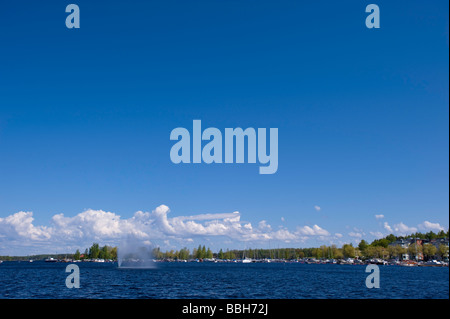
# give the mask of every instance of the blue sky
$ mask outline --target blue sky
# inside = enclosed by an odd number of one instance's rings
[[[102,218],[111,218],[134,225],[137,211],[149,212],[146,217],[158,230],[143,230],[149,242],[166,247],[194,246],[205,242],[215,249],[230,247],[306,246],[374,239],[390,232],[449,229],[449,186],[448,1],[421,2],[377,1],[381,14],[381,29],[367,29],[365,23],[367,2],[233,1],[148,1],[95,3],[79,0],[81,29],[66,29],[65,3],[58,1],[16,1],[2,4],[0,27],[0,255],[71,249],[94,240],[113,243],[126,232],[102,233]],[[192,120],[201,118],[203,127],[279,128],[278,172],[272,175],[258,175],[258,164],[173,164],[170,160],[170,131],[178,126],[192,130]],[[170,218],[192,216],[191,224],[177,224]],[[100,224],[76,237],[73,229],[89,228],[88,222]],[[214,232],[219,228],[237,230],[229,236]],[[240,218],[237,222],[230,214],[237,211]],[[54,220],[63,213],[65,223]],[[164,229],[166,220],[174,229]],[[245,238],[245,230],[256,237]],[[197,235],[195,227],[204,227]]]

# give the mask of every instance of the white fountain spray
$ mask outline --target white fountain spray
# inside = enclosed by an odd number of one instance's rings
[[[156,266],[153,260],[152,247],[151,243],[147,241],[143,241],[130,236],[122,242],[118,248],[118,268],[139,268],[143,269],[147,268],[155,268]]]

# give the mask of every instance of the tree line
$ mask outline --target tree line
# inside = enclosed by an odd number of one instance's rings
[[[353,258],[358,257],[363,259],[378,258],[400,258],[404,254],[408,254],[413,257],[421,253],[427,259],[437,256],[448,259],[449,249],[448,245],[439,245],[437,248],[435,245],[428,243],[421,245],[414,243],[405,248],[398,245],[389,245],[401,239],[424,239],[431,240],[439,238],[449,238],[449,232],[441,231],[437,233],[432,231],[425,233],[418,232],[405,236],[396,236],[392,234],[380,239],[375,239],[369,244],[366,240],[362,239],[356,247],[351,244],[344,244],[341,248],[334,245],[323,245],[319,247],[307,248],[286,248],[264,249],[251,249],[241,250],[235,249],[231,250],[227,249],[225,251],[221,249],[217,252],[212,252],[211,249],[200,245],[192,251],[185,247],[180,250],[173,250],[162,252],[159,247],[153,250],[155,259],[204,259],[213,258],[233,260],[234,259],[242,259],[246,257],[256,259],[284,259],[289,260],[306,258],[329,259],[334,259]]]
[[[398,245],[389,245],[400,239],[424,239],[431,240],[439,238],[449,238],[449,232],[441,231],[437,233],[431,231],[426,233],[417,232],[406,236],[396,236],[392,234],[380,239],[375,239],[369,244],[366,240],[362,239],[356,247],[351,244],[344,244],[341,248],[334,245],[323,245],[319,247],[305,248],[244,249],[246,250],[231,249],[221,249],[217,252],[213,252],[210,248],[204,245],[200,245],[192,251],[186,247],[179,250],[173,250],[163,251],[158,247],[154,248],[152,252],[155,259],[185,260],[192,259],[208,259],[215,258],[227,260],[242,259],[246,257],[256,259],[284,259],[288,260],[305,258],[332,259],[352,258],[359,257],[363,259],[368,258],[399,258],[406,253],[411,256],[415,256],[420,253],[427,259],[436,256],[443,258],[448,258],[448,245],[442,245],[436,246],[429,243],[422,245],[418,245],[414,243],[405,248]],[[59,259],[66,258],[71,258],[75,260],[98,259],[117,260],[117,254],[118,248],[106,245],[101,247],[98,243],[94,243],[82,253],[77,249],[74,254],[45,255],[23,256],[0,256],[0,260],[13,260],[42,259],[51,256],[55,257]]]
[[[404,254],[408,254],[411,256],[415,256],[422,254],[425,259],[429,259],[435,256],[439,256],[441,258],[448,258],[449,250],[448,245],[441,244],[436,247],[436,246],[430,243],[426,243],[422,245],[415,242],[410,245],[406,248],[402,247],[399,245],[390,245],[393,243],[401,239],[426,240],[430,241],[434,239],[443,238],[449,238],[449,231],[445,232],[442,230],[437,233],[432,231],[425,233],[418,232],[405,236],[395,236],[391,234],[383,238],[374,240],[370,245],[365,240],[361,240],[358,246],[361,255],[373,258],[399,258]]]
[[[78,249],[77,249],[73,257],[74,260],[98,259],[113,260],[117,260],[117,247],[114,247],[106,245],[101,247],[98,243],[93,243],[91,247],[85,249],[84,253],[82,255]]]

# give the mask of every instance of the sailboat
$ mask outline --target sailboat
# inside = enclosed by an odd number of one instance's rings
[[[254,261],[250,258],[245,256],[245,249],[244,252],[244,258],[242,259],[242,263],[251,263]]]

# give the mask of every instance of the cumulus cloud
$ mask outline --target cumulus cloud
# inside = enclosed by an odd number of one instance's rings
[[[123,240],[131,237],[147,243],[164,243],[165,241],[182,244],[221,236],[232,242],[257,242],[262,243],[272,240],[290,242],[303,243],[308,240],[323,241],[336,239],[344,241],[344,237],[354,240],[364,238],[367,234],[361,229],[348,226],[349,231],[346,236],[338,232],[333,235],[327,230],[316,224],[312,225],[300,225],[292,229],[280,226],[275,229],[263,219],[255,224],[241,220],[241,212],[236,212],[211,214],[209,213],[185,216],[177,216],[171,217],[172,213],[167,205],[160,205],[150,212],[138,211],[128,218],[124,218],[115,213],[102,210],[87,209],[73,216],[66,216],[61,213],[52,216],[47,226],[36,225],[32,212],[21,211],[0,219],[0,254],[7,254],[16,253],[16,248],[23,250],[36,247],[36,252],[41,253],[43,248],[47,248],[47,252],[55,252],[57,247],[69,251],[73,251],[78,248],[87,247],[94,242],[105,244],[117,245]],[[377,238],[381,238],[388,234],[403,236],[416,232],[418,228],[424,231],[432,230],[436,232],[445,229],[440,224],[426,221],[416,227],[410,227],[402,222],[392,225],[385,221],[383,225],[385,232],[372,231],[368,233]]]
[[[95,210],[89,209],[71,218],[70,217],[66,217],[62,214],[57,214],[52,217],[52,225],[54,226],[49,229],[51,237],[63,238],[76,240],[80,238],[90,238],[94,239],[109,238],[116,238],[121,236],[126,230],[127,223],[119,218],[121,217],[113,213],[100,210]]]
[[[397,236],[404,236],[417,232],[417,228],[415,227],[410,227],[401,222],[392,226],[389,225],[388,222],[384,222],[383,226],[385,230],[387,230],[389,234],[393,234]]]
[[[370,234],[371,235],[378,239],[380,239],[386,236],[382,233],[378,231],[376,232],[371,232],[373,231],[369,232]]]
[[[398,236],[404,236],[417,232],[417,228],[415,227],[410,227],[401,222],[399,224],[395,224],[393,227],[394,231],[394,234]]]
[[[39,241],[49,239],[51,236],[50,231],[47,227],[41,226],[37,227],[33,225],[33,213],[20,211],[21,212],[16,213],[5,218],[0,218],[0,231],[1,237],[13,239],[25,238],[26,239]]]
[[[314,225],[312,228],[308,226],[298,227],[296,232],[302,235],[313,236],[329,236],[330,234],[327,230],[323,229],[317,225]]]
[[[270,232],[272,229],[271,225],[267,224],[268,223],[264,220],[263,220],[258,223],[258,228],[263,232]]]
[[[295,240],[299,237],[295,234],[286,229],[279,229],[279,230],[271,234],[271,238],[278,240],[287,241]]]
[[[329,232],[317,225],[298,227],[294,232],[283,227],[276,231],[264,220],[260,221],[255,228],[250,222],[243,222],[239,212],[170,217],[170,208],[165,205],[160,205],[151,212],[137,211],[131,218],[124,218],[114,213],[101,210],[88,209],[72,217],[68,217],[61,213],[53,216],[50,221],[50,226],[34,226],[33,212],[19,212],[4,218],[0,218],[0,250],[12,242],[23,247],[29,247],[39,243],[53,248],[57,245],[66,247],[85,246],[94,242],[115,244],[130,237],[147,242],[173,240],[179,242],[192,242],[196,236],[224,236],[235,241],[255,241],[278,240],[287,242],[298,241],[304,241],[313,236],[330,236]]]
[[[389,224],[387,223],[389,222],[384,222],[384,227],[389,233],[393,233],[393,231]]]
[[[316,211],[320,211],[321,209],[321,207],[317,205],[315,205],[314,208]]]
[[[208,220],[221,219],[232,218],[230,219],[236,218],[239,214],[239,212],[235,212],[231,213],[227,213],[207,214],[202,214],[187,216],[182,216],[176,217],[177,219],[182,220]]]
[[[423,231],[429,231],[438,232],[442,230],[444,230],[444,226],[443,228],[439,223],[433,223],[428,221],[424,221],[423,223],[418,225],[419,228]]]
[[[362,238],[363,236],[361,233],[357,232],[351,232],[347,234],[351,237],[358,238]]]
[[[382,214],[376,214],[375,217],[377,219],[383,219],[384,217],[384,215]]]
[[[431,231],[438,232],[446,229],[438,223],[433,223],[428,221],[424,221],[424,222],[420,224],[416,227],[408,226],[402,222],[390,226],[388,222],[384,222],[383,225],[384,229],[389,233],[387,234],[393,234],[397,236],[402,236],[409,235],[416,232],[420,229],[420,231]],[[373,235],[380,238],[386,236],[379,232],[369,232]]]

